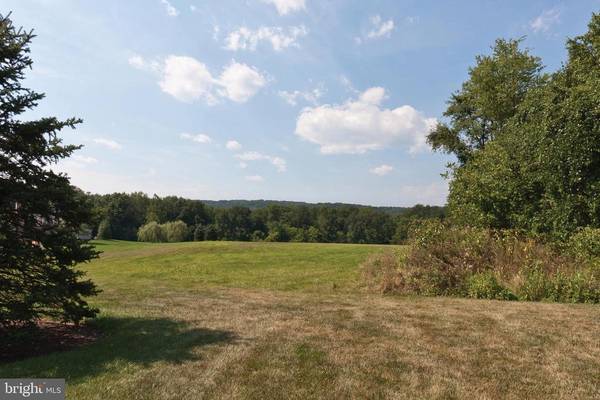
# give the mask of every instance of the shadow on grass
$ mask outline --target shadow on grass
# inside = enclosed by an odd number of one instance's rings
[[[52,353],[47,355],[10,363],[0,364],[0,376],[5,378],[16,377],[66,378],[68,382],[91,377],[107,372],[116,371],[131,363],[143,366],[147,366],[155,362],[164,361],[171,363],[178,363],[201,358],[194,350],[209,345],[224,342],[232,342],[235,338],[231,332],[199,328],[190,328],[186,323],[163,318],[154,319],[123,317],[102,317],[90,324],[99,330],[100,337],[95,343],[69,351]]]

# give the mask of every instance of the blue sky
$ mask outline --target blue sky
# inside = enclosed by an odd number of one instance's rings
[[[12,11],[15,24],[34,29],[38,36],[32,44],[33,69],[27,77],[27,85],[48,95],[26,118],[50,115],[85,119],[76,131],[64,131],[65,142],[86,145],[74,157],[56,167],[70,175],[73,183],[90,192],[136,191],[201,199],[274,199],[357,203],[379,205],[444,204],[448,185],[440,175],[451,158],[429,151],[423,137],[441,115],[451,92],[458,90],[477,54],[487,53],[496,38],[526,37],[525,44],[552,72],[565,61],[564,39],[583,33],[593,11],[600,12],[600,1],[447,1],[185,0],[71,1],[49,0],[4,0],[0,12]]]

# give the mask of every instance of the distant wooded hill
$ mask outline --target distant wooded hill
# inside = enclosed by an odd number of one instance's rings
[[[258,200],[201,200],[205,205],[218,208],[246,207],[252,210],[266,208],[271,205],[275,205],[287,207],[288,206],[326,207],[334,208],[353,207],[366,208],[378,210],[386,213],[390,215],[400,215],[410,213],[416,209],[430,210],[431,214],[440,215],[444,215],[445,206],[431,206],[418,204],[412,207],[376,206],[360,205],[348,203],[312,203],[296,201],[274,200],[267,200],[262,199]]]

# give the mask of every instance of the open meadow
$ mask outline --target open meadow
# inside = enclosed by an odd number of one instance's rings
[[[370,293],[361,287],[359,266],[370,254],[391,249],[403,252],[403,247],[341,244],[210,242],[155,244],[114,241],[96,242],[103,256],[82,267],[103,292],[91,302],[102,310],[99,318],[91,323],[101,332],[94,343],[75,349],[0,365],[0,377],[66,377],[68,399],[161,399],[368,398],[583,399],[600,398],[600,308],[596,305],[581,305],[415,297],[393,297]]]

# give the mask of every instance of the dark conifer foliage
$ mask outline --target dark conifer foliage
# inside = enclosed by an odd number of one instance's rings
[[[86,317],[93,317],[97,311],[89,307],[82,296],[95,295],[96,289],[91,281],[83,279],[83,273],[74,269],[75,264],[93,259],[97,254],[90,245],[77,238],[81,225],[89,221],[91,210],[85,196],[70,184],[68,177],[50,170],[50,166],[79,148],[73,145],[63,145],[59,133],[64,127],[74,128],[81,120],[73,118],[61,121],[51,116],[28,122],[20,119],[21,114],[36,107],[45,95],[21,86],[26,72],[31,68],[30,45],[34,33],[15,28],[9,16],[0,16],[0,327],[32,322],[41,317],[46,316],[77,322]]]

